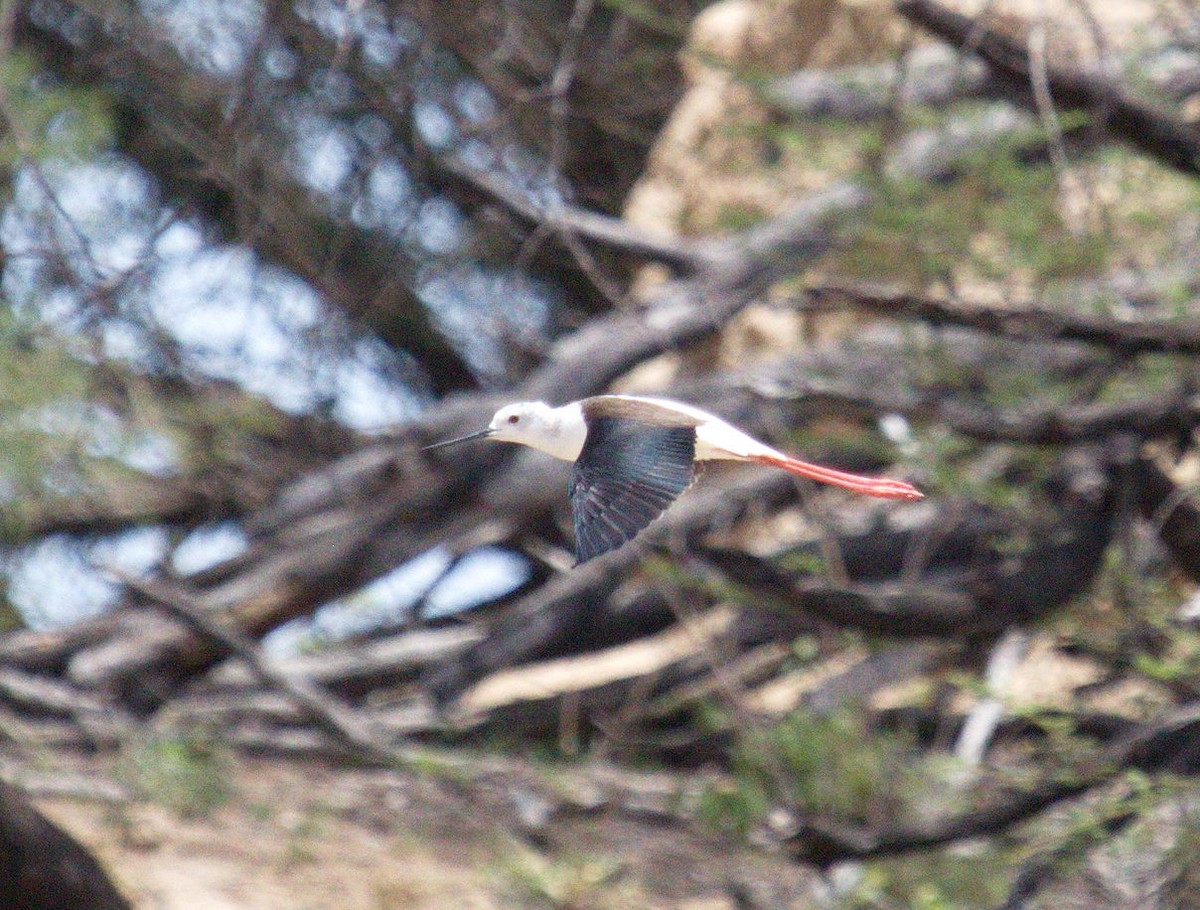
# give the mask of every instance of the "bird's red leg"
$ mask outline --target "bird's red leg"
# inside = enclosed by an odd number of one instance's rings
[[[902,481],[885,478],[869,477],[840,471],[784,456],[780,457],[765,455],[751,457],[752,461],[777,467],[798,475],[820,482],[840,487],[870,496],[912,501],[923,498],[923,494],[910,484]]]

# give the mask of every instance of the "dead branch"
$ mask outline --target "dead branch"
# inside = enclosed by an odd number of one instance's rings
[[[969,812],[907,827],[875,830],[824,819],[802,820],[801,829],[785,841],[785,849],[794,857],[824,865],[843,860],[897,854],[1003,832],[1057,804],[1107,784],[1130,767],[1151,771],[1169,763],[1182,738],[1194,744],[1200,724],[1200,708],[1189,706],[1172,712],[1153,724],[1147,724],[1103,750],[1099,756],[1075,774],[1023,792],[1010,791]]]
[[[353,484],[338,478],[318,483],[319,496],[302,498],[312,511],[271,527],[269,537],[225,567],[205,573],[222,579],[194,595],[209,611],[229,611],[228,620],[244,632],[258,635],[346,590],[352,590],[442,541],[464,533],[494,515],[532,526],[561,501],[564,484],[540,462],[535,466],[498,447],[481,447],[438,462],[440,476],[430,473],[430,459],[410,444],[430,439],[416,427],[406,444],[356,452],[347,463],[366,466]],[[655,291],[650,307],[599,318],[556,344],[546,365],[529,378],[515,396],[559,400],[587,397],[648,357],[711,335],[781,274],[792,271],[824,252],[836,238],[839,224],[869,201],[867,194],[854,186],[840,186],[812,196],[788,214],[729,242],[718,263],[688,279],[669,282]],[[120,635],[71,657],[71,678],[93,686],[127,686],[130,697],[159,699],[173,688],[180,672],[194,672],[210,664],[214,654],[177,628],[161,624],[136,640]],[[424,424],[446,428],[446,417],[482,426],[495,404],[494,397],[466,398]],[[477,508],[461,509],[464,495],[478,502]],[[293,502],[287,489],[280,498]]]
[[[1200,176],[1200,137],[1192,127],[1138,99],[1123,85],[1110,80],[1106,75],[1049,64],[1046,68],[1046,83],[1053,103],[1058,109],[1088,111],[1097,117],[1096,125],[1145,153],[1187,174]],[[896,9],[901,15],[955,47],[977,56],[987,64],[994,78],[1006,84],[1015,99],[1033,109],[1032,85],[1033,73],[1027,46],[988,26],[986,19],[966,17],[930,0],[897,0]]]
[[[696,490],[669,510],[638,542],[553,579],[512,606],[483,640],[423,675],[422,685],[442,702],[452,700],[470,684],[502,668],[599,647],[610,647],[663,629],[674,621],[674,614],[660,596],[649,590],[642,597],[630,597],[620,604],[613,604],[610,595],[623,578],[656,546],[679,544],[690,547],[713,526],[730,523],[750,508],[771,508],[795,496],[794,484],[775,474],[754,471],[732,486]]]
[[[925,105],[942,109],[955,101],[987,94],[987,68],[979,62],[965,59],[940,47],[915,48],[905,61],[834,69],[807,69],[770,81],[762,90],[763,100],[783,113],[798,118],[825,117],[864,121],[881,117],[893,106]]]
[[[317,727],[329,735],[350,753],[374,761],[397,761],[397,753],[381,742],[370,727],[348,707],[339,704],[308,679],[288,676],[273,666],[252,642],[222,626],[204,613],[203,608],[193,603],[188,595],[162,583],[136,578],[120,570],[113,569],[112,574],[133,591],[157,607],[178,619],[209,641],[242,660],[266,686],[286,694]]]
[[[405,681],[428,668],[452,660],[465,649],[478,644],[485,637],[482,629],[472,626],[450,626],[445,628],[408,631],[361,643],[343,643],[334,648],[274,660],[280,672],[292,677],[306,677],[321,687],[349,694],[356,694]],[[258,683],[248,666],[238,661],[232,661],[215,668],[205,682],[215,690],[234,690],[251,688]]]
[[[898,363],[904,358],[895,353],[883,354],[900,340],[882,328],[877,332],[861,332],[852,342],[756,370],[738,379],[763,398],[792,400],[795,408],[824,413],[899,413],[916,420],[942,425],[980,441],[1065,446],[1103,439],[1123,431],[1143,440],[1183,438],[1200,420],[1200,403],[1185,377],[1173,388],[1142,398],[1114,402],[1085,400],[1064,404],[1031,400],[1019,409],[991,407],[975,395],[960,394],[940,383],[920,383]],[[1009,370],[1019,363],[1065,380],[1105,366],[1106,361],[1091,352],[1029,346],[1006,349],[1001,367]],[[942,333],[938,351],[976,373],[982,381],[996,371],[995,350],[963,330],[953,335]],[[830,371],[840,357],[855,357],[856,371]]]
[[[782,571],[772,561],[734,550],[705,550],[703,558],[760,602],[844,626],[900,637],[975,637],[989,635],[1041,618],[1065,605],[1092,581],[1111,539],[1114,478],[1091,476],[1104,467],[1091,463],[1059,467],[1067,490],[1047,492],[1057,514],[1038,517],[995,514],[982,509],[957,517],[951,506],[936,507],[929,519],[914,529],[890,533],[877,528],[864,534],[834,537],[850,582],[843,584]],[[1021,529],[1031,537],[1031,544],[1017,556],[994,545]],[[935,541],[917,566],[904,565],[926,540]],[[815,547],[805,551],[816,557]]]
[[[1189,354],[1200,353],[1200,319],[1193,318],[1147,321],[1130,321],[1037,307],[1008,307],[986,306],[867,287],[823,286],[806,289],[805,311],[824,312],[848,308],[891,318],[916,319],[931,325],[956,325],[1007,337],[1040,342],[1055,340],[1083,342],[1098,345],[1123,354],[1137,354],[1149,352]]]
[[[442,157],[428,163],[437,172],[461,181],[489,200],[500,205],[530,227],[545,227],[556,235],[570,234],[603,248],[608,248],[672,266],[679,273],[692,273],[707,263],[706,245],[684,237],[660,237],[649,234],[627,221],[566,204],[548,206],[537,203],[528,193],[506,182],[497,174],[480,171],[452,158]]]

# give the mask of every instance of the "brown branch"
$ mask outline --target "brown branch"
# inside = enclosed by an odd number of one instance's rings
[[[1075,774],[1024,792],[1008,792],[971,811],[907,827],[876,829],[822,819],[804,821],[801,830],[786,839],[785,849],[794,857],[824,865],[843,860],[904,853],[972,838],[997,834],[1063,801],[1093,790],[1111,781],[1129,768],[1156,770],[1169,760],[1181,737],[1195,739],[1200,725],[1200,707],[1190,706],[1172,712],[1154,724],[1147,724],[1103,750]]]
[[[958,325],[989,333],[1022,339],[1074,341],[1095,344],[1126,355],[1150,352],[1190,354],[1200,353],[1200,319],[1193,317],[1151,321],[1127,321],[1036,307],[995,307],[866,287],[820,286],[807,289],[804,309],[819,312],[850,308],[892,318],[918,319],[933,325]]]
[[[794,388],[774,387],[762,393],[775,397],[792,397],[825,413],[838,414],[853,408],[868,414],[895,413],[933,424],[942,424],[962,434],[984,442],[1010,442],[1031,445],[1067,445],[1103,439],[1117,432],[1129,432],[1142,439],[1176,437],[1200,423],[1200,401],[1181,388],[1162,395],[1115,403],[1086,403],[1059,407],[1033,406],[1024,411],[991,409],[983,405],[948,399],[936,391],[899,390],[874,387],[867,390],[851,379],[836,385],[825,381],[820,388],[811,388],[802,380],[793,380]]]
[[[130,589],[171,616],[182,621],[202,637],[243,661],[264,685],[287,695],[306,717],[343,747],[350,754],[373,761],[391,764],[399,760],[399,754],[380,740],[352,709],[339,703],[306,678],[291,676],[278,670],[259,650],[252,641],[226,627],[206,614],[202,606],[196,604],[188,594],[164,583],[137,578],[119,569],[112,568],[109,572]]]
[[[361,586],[433,546],[460,537],[486,520],[513,527],[537,524],[563,501],[556,473],[494,446],[458,451],[453,458],[433,458],[417,451],[418,445],[464,428],[476,429],[489,418],[501,399],[480,393],[450,401],[406,429],[400,441],[367,447],[291,485],[247,524],[256,540],[248,551],[194,579],[204,605],[250,635],[259,634],[338,595]],[[660,284],[644,298],[644,306],[601,317],[556,342],[540,368],[509,396],[560,402],[593,395],[648,358],[708,338],[780,278],[800,272],[844,238],[848,224],[872,202],[872,195],[860,185],[841,183],[807,196],[783,215],[729,239],[713,252],[712,260],[692,276]],[[130,637],[117,634],[70,657],[69,673],[78,684],[126,688],[131,698],[159,698],[184,676],[208,665],[213,655],[175,627],[164,623]]]
[[[557,235],[570,234],[600,246],[667,264],[682,273],[694,272],[709,261],[704,244],[685,238],[657,237],[624,220],[567,204],[548,206],[537,203],[529,194],[504,180],[501,175],[475,169],[452,157],[442,156],[427,162],[427,166],[435,173],[454,178],[467,184],[529,225],[544,226]]]
[[[996,834],[1062,801],[1079,795],[1112,779],[1116,772],[1112,771],[1089,778],[1065,783],[1052,783],[1026,793],[1011,793],[983,807],[966,814],[937,819],[927,824],[879,831],[825,819],[812,819],[803,823],[801,830],[787,839],[783,848],[794,858],[823,865],[845,860],[891,855],[939,846],[966,839]]]
[[[1180,488],[1150,459],[1137,459],[1132,467],[1137,505],[1143,516],[1155,529],[1175,558],[1175,564],[1193,580],[1200,582],[1200,509],[1186,491]]]
[[[829,69],[804,69],[770,81],[762,89],[763,100],[778,111],[792,117],[829,117],[863,122],[882,117],[896,104],[904,106],[921,105],[944,109],[956,101],[986,94],[989,84],[986,67],[976,61],[967,61],[942,46],[916,48],[904,61]]]
[[[1200,134],[1191,126],[1135,98],[1126,87],[1099,74],[1060,66],[1047,66],[1045,72],[1046,85],[1055,108],[1087,111],[1097,115],[1099,126],[1138,149],[1187,174],[1200,176]],[[964,16],[930,0],[898,0],[896,7],[900,14],[953,46],[974,54],[986,63],[997,80],[1007,84],[1016,98],[1028,107],[1035,108],[1032,89],[1034,73],[1027,47],[987,25],[986,20]]]

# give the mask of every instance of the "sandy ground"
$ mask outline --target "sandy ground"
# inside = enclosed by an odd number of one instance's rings
[[[216,810],[191,818],[151,801],[112,805],[80,800],[42,799],[38,807],[92,850],[138,910],[489,910],[493,908],[540,907],[606,910],[734,910],[736,888],[763,894],[773,907],[802,906],[811,884],[808,873],[781,860],[725,843],[701,831],[689,831],[624,816],[598,815],[553,825],[545,839],[527,838],[514,831],[513,795],[497,786],[438,774],[354,769],[340,770],[313,764],[230,757],[226,772],[233,789],[228,800]]]

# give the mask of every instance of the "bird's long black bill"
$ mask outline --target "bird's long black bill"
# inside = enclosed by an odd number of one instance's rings
[[[467,441],[480,438],[484,438],[492,434],[492,430],[489,428],[452,439],[436,443],[423,447],[424,452],[425,451],[446,447]]]

